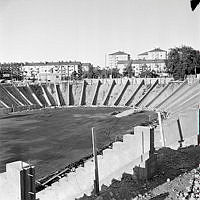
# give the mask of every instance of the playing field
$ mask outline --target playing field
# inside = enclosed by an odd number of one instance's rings
[[[155,115],[149,112],[135,114],[121,118],[117,118],[111,114],[113,111],[126,110],[122,108],[62,108],[60,109],[50,109],[19,113],[14,114],[2,117],[0,120],[0,170],[1,172],[5,170],[5,164],[12,161],[21,160],[25,162],[30,162],[36,166],[36,177],[38,178],[58,169],[62,168],[68,164],[75,161],[88,154],[92,153],[91,134],[91,128],[94,127],[97,134],[97,142],[99,148],[109,142],[111,138],[115,138],[115,136],[130,132],[133,127],[140,124],[140,123],[149,119],[149,115]]]

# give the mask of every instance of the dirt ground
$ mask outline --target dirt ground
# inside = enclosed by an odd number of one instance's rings
[[[200,146],[190,146],[190,147],[174,150],[167,148],[163,148],[157,151],[158,161],[157,170],[154,176],[150,180],[138,181],[134,175],[127,174],[123,174],[121,181],[113,180],[111,185],[109,187],[103,186],[101,187],[101,191],[99,196],[92,195],[91,197],[85,196],[79,199],[80,200],[140,200],[148,200],[189,199],[200,199],[200,171],[199,167],[200,161]]]

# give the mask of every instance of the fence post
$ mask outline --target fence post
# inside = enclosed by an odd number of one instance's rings
[[[98,195],[99,195],[99,182],[98,167],[97,153],[96,148],[96,136],[94,132],[94,128],[92,128],[92,136],[93,152],[94,159],[95,171],[95,175],[94,186],[95,194]]]
[[[183,144],[182,144],[184,141],[182,131],[180,120],[178,117],[177,121],[178,127],[180,138],[180,140],[178,141],[180,145],[180,149],[181,148]]]
[[[151,155],[155,153],[155,149],[154,140],[154,128],[152,127],[150,127],[150,148],[149,155]]]

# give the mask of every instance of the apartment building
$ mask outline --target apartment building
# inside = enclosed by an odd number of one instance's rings
[[[71,76],[73,72],[79,73],[78,72],[80,68],[81,70],[81,62],[76,62],[78,61],[70,62],[72,61],[68,62],[49,62],[41,63],[43,62],[35,63],[25,63],[23,67],[22,66],[23,77],[24,75],[25,79],[29,79],[33,80],[34,79],[40,81],[57,81],[64,80]]]
[[[108,67],[111,69],[115,68],[119,69],[119,72],[122,73],[123,71],[123,65],[122,65],[118,63],[126,62],[130,60],[130,54],[124,53],[126,52],[119,51],[108,55]]]
[[[155,48],[155,49],[142,53],[138,54],[137,59],[133,60],[132,65],[133,69],[135,73],[135,76],[138,76],[142,71],[147,70],[154,71],[159,74],[165,72],[165,66],[166,68],[165,61],[167,58],[167,51],[163,50],[159,48]]]

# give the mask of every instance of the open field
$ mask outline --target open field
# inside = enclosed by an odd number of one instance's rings
[[[91,133],[91,127],[94,127],[97,134],[97,140],[99,148],[107,143],[117,135],[121,135],[131,131],[133,127],[149,119],[149,115],[155,118],[153,112],[139,113],[124,117],[118,118],[110,114],[114,111],[119,111],[127,109],[125,108],[90,108],[82,107],[76,108],[70,107],[72,108],[49,109],[11,114],[0,118],[0,170],[4,172],[5,164],[12,161],[21,160],[27,162],[29,161],[36,166],[36,177],[38,178],[61,168],[70,163],[75,161],[88,154],[92,154]]]

